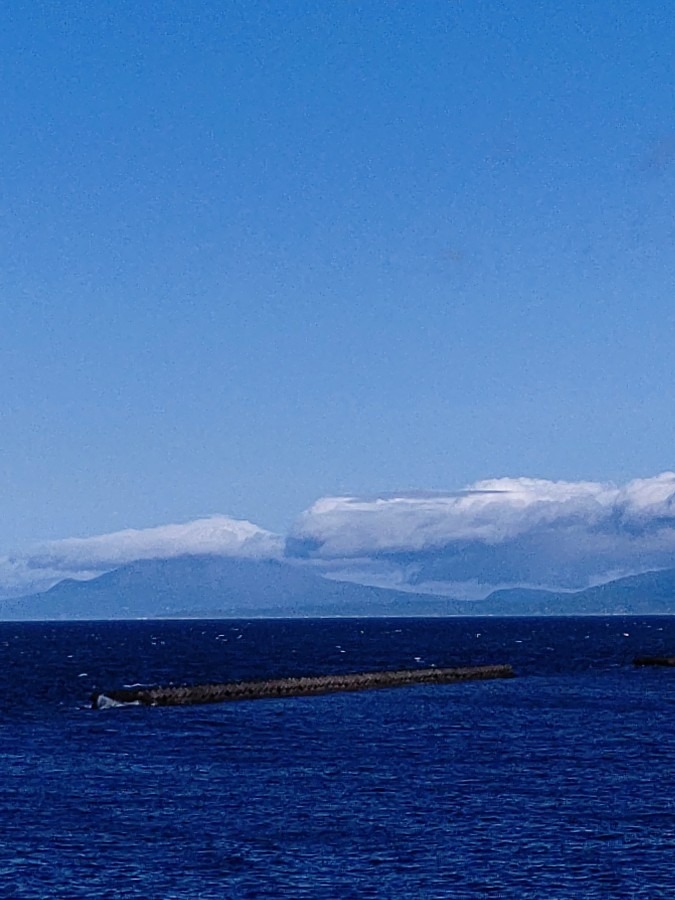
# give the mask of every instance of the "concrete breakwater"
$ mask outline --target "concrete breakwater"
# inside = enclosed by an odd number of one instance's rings
[[[300,677],[194,685],[127,688],[93,693],[91,706],[98,709],[123,704],[131,704],[149,706],[171,706],[325,694],[336,692],[346,692],[425,684],[445,684],[477,680],[512,677],[514,673],[510,664],[457,668],[434,668]]]
[[[633,664],[636,666],[652,666],[675,667],[675,657],[638,657],[633,660]]]

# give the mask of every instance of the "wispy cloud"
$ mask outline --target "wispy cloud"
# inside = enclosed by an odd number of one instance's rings
[[[359,580],[469,597],[482,596],[498,586],[523,585],[576,589],[620,575],[675,565],[675,473],[667,472],[655,477],[631,481],[625,485],[591,482],[566,482],[527,478],[502,478],[477,482],[459,493],[385,495],[377,498],[329,497],[319,500],[299,518],[288,539],[286,550],[288,556],[321,560],[335,570],[340,560],[340,577],[350,577],[350,569]]]
[[[172,524],[146,529],[131,529],[85,538],[72,538],[50,542],[33,548],[23,554],[0,558],[0,596],[13,596],[45,589],[63,578],[89,578],[127,563],[142,559],[167,558],[192,554],[206,554],[252,558],[277,558],[282,554],[283,538],[248,522],[217,515],[181,524]]]

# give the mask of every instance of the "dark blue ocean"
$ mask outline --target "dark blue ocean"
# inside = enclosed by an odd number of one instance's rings
[[[10,898],[408,898],[664,898],[675,896],[675,669],[634,669],[630,663],[637,654],[675,655],[675,618],[587,618],[583,619],[462,619],[198,621],[0,624],[0,896]],[[196,707],[93,710],[87,707],[91,691],[136,683],[184,683],[302,674],[511,662],[516,679]]]

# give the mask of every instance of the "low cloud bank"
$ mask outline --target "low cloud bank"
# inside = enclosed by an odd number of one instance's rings
[[[280,558],[283,548],[283,538],[246,521],[216,515],[183,524],[174,524],[138,530],[132,529],[86,538],[72,538],[46,543],[17,556],[0,558],[0,597],[11,597],[43,590],[66,578],[91,578],[122,565],[142,559],[167,558],[193,554],[206,554],[260,559]]]
[[[476,599],[500,587],[525,586],[575,590],[628,574],[675,566],[675,473],[667,472],[652,478],[638,479],[621,486],[607,483],[550,481],[530,478],[502,478],[477,482],[462,492],[374,497],[327,497],[318,501],[298,519],[286,543],[286,556],[323,562],[338,577],[412,590]]]
[[[16,556],[0,558],[0,599],[43,591],[64,578],[90,578],[135,560],[205,554],[264,559],[280,559],[314,568],[330,578],[476,600],[499,588],[521,586],[576,590],[626,575],[675,566],[675,473],[667,472],[652,478],[634,480],[624,485],[590,482],[566,482],[527,478],[503,478],[481,481],[459,492],[409,493],[366,498],[324,497],[301,515],[286,540],[249,522],[217,515],[182,524],[48,542]]]

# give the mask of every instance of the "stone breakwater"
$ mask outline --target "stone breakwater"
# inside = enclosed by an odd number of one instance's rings
[[[446,684],[477,680],[512,677],[514,673],[510,665],[482,666],[458,668],[434,668],[318,676],[294,677],[277,679],[194,685],[128,688],[94,693],[92,697],[92,706],[97,709],[124,704],[151,706],[172,706],[272,698],[291,697],[398,687],[425,684]]]
[[[638,657],[633,660],[633,664],[636,666],[652,666],[675,667],[675,657]]]

